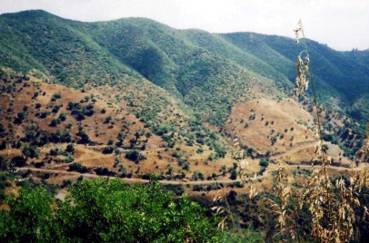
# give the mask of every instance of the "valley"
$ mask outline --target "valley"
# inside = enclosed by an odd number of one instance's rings
[[[217,229],[225,227],[233,233],[239,229],[256,229],[267,239],[289,239],[299,232],[309,241],[316,225],[320,226],[324,220],[314,210],[341,210],[346,212],[333,217],[331,211],[327,220],[338,221],[342,215],[359,215],[363,226],[368,225],[365,216],[366,208],[352,209],[357,201],[366,202],[366,194],[361,192],[367,185],[367,173],[369,166],[367,123],[369,116],[369,51],[338,51],[316,41],[304,38],[304,43],[311,53],[310,80],[314,86],[298,97],[294,92],[296,69],[295,59],[303,47],[292,38],[247,32],[225,33],[212,33],[195,29],[177,29],[146,18],[124,18],[110,21],[82,22],[62,18],[42,10],[31,10],[0,15],[0,176],[2,189],[0,199],[15,197],[0,202],[0,210],[12,213],[11,204],[22,198],[24,190],[40,200],[45,196],[49,212],[79,214],[79,210],[91,216],[91,222],[99,221],[85,202],[92,202],[92,210],[101,210],[102,228],[106,225],[119,225],[113,220],[123,220],[120,205],[126,205],[129,216],[136,215],[138,224],[132,227],[133,238],[145,231],[135,232],[146,218],[135,211],[139,204],[151,213],[162,215],[151,208],[158,205],[171,211],[172,215],[160,222],[161,227],[174,218],[183,205],[196,208],[195,201],[206,209],[197,214],[218,222],[217,227],[209,228],[215,238]],[[75,228],[69,229],[63,220],[55,219],[64,232],[73,235],[80,224],[73,217],[68,219]],[[187,221],[195,208],[190,211],[181,211],[181,220]],[[347,228],[336,230],[330,222],[334,232],[351,232]],[[154,231],[149,217],[147,232]],[[328,233],[323,233],[313,239],[323,239]],[[287,229],[287,225],[298,225],[298,229]],[[150,242],[150,237],[142,236],[142,242]],[[82,208],[73,209],[75,202],[80,204]],[[119,217],[106,223],[111,215]],[[125,199],[134,200],[127,206]],[[186,231],[181,239],[188,237]]]

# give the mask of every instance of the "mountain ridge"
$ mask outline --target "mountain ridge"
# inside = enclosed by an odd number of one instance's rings
[[[287,95],[291,94],[295,75],[295,58],[300,48],[292,38],[248,32],[222,33],[212,33],[194,29],[180,30],[147,18],[122,18],[110,21],[81,22],[62,18],[42,10],[34,10],[0,15],[3,33],[0,37],[0,54],[2,58],[0,65],[20,71],[25,71],[35,67],[55,78],[58,82],[77,87],[89,82],[100,84],[108,82],[113,83],[130,80],[135,83],[144,78],[165,89],[178,100],[182,101],[199,113],[206,112],[204,118],[219,127],[223,124],[233,103],[228,94],[233,93],[236,100],[249,95],[254,86],[271,88],[269,94],[280,95],[280,91]],[[361,120],[366,119],[368,111],[363,104],[368,103],[367,94],[369,90],[369,78],[364,74],[369,73],[368,58],[365,51],[340,52],[307,38],[306,42],[311,53],[313,80],[317,85],[321,103],[335,103],[335,109],[346,112],[356,119]],[[38,27],[34,28],[25,22],[31,22]],[[4,37],[13,39],[10,44]],[[224,94],[218,90],[225,90]]]
[[[2,131],[13,135],[11,124],[23,121],[26,129],[29,124],[37,125],[43,137],[50,139],[52,145],[62,150],[66,149],[58,137],[70,133],[72,139],[67,141],[79,148],[75,158],[76,164],[53,162],[46,165],[86,171],[93,165],[90,172],[119,174],[118,161],[129,168],[132,176],[149,177],[148,173],[159,173],[161,178],[187,179],[210,178],[237,178],[237,167],[243,163],[249,164],[246,172],[250,175],[257,173],[263,174],[267,163],[275,164],[277,160],[289,165],[316,162],[315,152],[318,139],[315,126],[316,108],[310,100],[310,91],[300,98],[292,96],[295,77],[295,59],[301,49],[292,38],[251,33],[211,33],[200,30],[179,30],[145,18],[125,18],[113,21],[81,22],[61,18],[43,11],[28,11],[0,16],[0,81],[2,90],[10,93],[9,98],[4,92],[0,97],[6,101],[0,111],[6,117]],[[311,56],[312,81],[317,84],[319,100],[324,106],[321,115],[323,139],[333,164],[345,166],[352,163],[356,152],[362,145],[363,136],[356,122],[349,118],[347,114],[359,120],[369,118],[367,83],[365,73],[369,68],[368,55],[364,52],[338,52],[311,40],[306,40]],[[28,153],[40,151],[42,156],[47,157],[48,144],[39,144],[20,133],[11,137],[10,145],[19,155],[24,149]],[[25,162],[32,166],[43,160],[30,158]],[[105,104],[100,107],[94,106],[91,99]],[[80,144],[86,133],[91,140]],[[0,141],[3,148],[9,145],[9,141]],[[134,117],[127,123],[121,117]],[[272,172],[276,166],[271,166],[266,173]],[[76,94],[74,99],[68,96],[72,93]]]

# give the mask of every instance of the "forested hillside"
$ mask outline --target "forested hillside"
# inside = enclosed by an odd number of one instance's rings
[[[145,79],[165,89],[179,101],[183,102],[200,114],[204,120],[219,126],[223,124],[234,102],[243,97],[250,95],[250,90],[261,89],[261,93],[278,95],[280,90],[289,93],[293,83],[295,73],[294,60],[301,48],[290,38],[247,33],[213,34],[198,30],[177,30],[148,19],[130,18],[104,22],[85,23],[63,19],[43,11],[26,11],[18,13],[1,15],[0,20],[1,24],[0,47],[1,65],[20,71],[27,71],[31,69],[37,69],[49,76],[57,82],[74,87],[81,87],[86,84],[121,83],[126,84],[131,82],[140,83]],[[369,86],[369,76],[368,51],[339,52],[309,39],[307,43],[311,53],[313,79],[317,85],[322,100],[336,104],[338,108],[349,111],[354,118],[364,119],[367,115],[365,108]]]

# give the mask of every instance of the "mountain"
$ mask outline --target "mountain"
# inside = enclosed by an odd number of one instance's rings
[[[323,99],[335,98],[344,104],[354,104],[361,98],[366,96],[369,90],[368,63],[368,51],[357,51],[357,50],[342,52],[334,50],[325,45],[323,45],[308,39],[306,43],[310,53],[312,78],[317,84],[317,88]],[[269,36],[252,33],[232,33],[223,35],[228,40],[243,50],[250,52],[269,63],[270,65],[277,66],[279,71],[286,75],[290,80],[294,80],[294,62],[297,55],[301,50],[294,40],[288,38],[276,36]]]
[[[291,90],[295,73],[294,60],[301,48],[290,38],[249,33],[214,34],[199,30],[177,30],[149,19],[137,18],[129,18],[103,22],[85,23],[63,19],[43,11],[26,11],[13,14],[3,14],[0,18],[1,25],[0,48],[1,65],[20,71],[25,71],[35,68],[52,77],[58,82],[75,87],[80,87],[87,83],[101,84],[134,81],[146,79],[168,91],[178,99],[201,113],[202,117],[216,125],[222,125],[230,111],[233,101],[246,94],[247,86],[263,86],[282,91]],[[333,102],[356,118],[363,119],[367,116],[367,111],[361,109],[368,101],[369,83],[368,51],[340,52],[311,40],[306,41],[311,54],[311,70],[322,100],[328,102]]]
[[[74,87],[81,87],[87,83],[102,84],[128,83],[133,80],[136,84],[146,79],[167,90],[178,99],[199,110],[214,124],[221,124],[225,119],[231,105],[232,100],[229,95],[241,96],[245,87],[263,78],[227,59],[194,45],[188,41],[177,31],[152,21],[144,19],[125,19],[111,22],[89,23],[83,23],[65,20],[42,11],[30,11],[17,14],[8,14],[1,16],[1,65],[12,68],[18,71],[25,71],[35,68],[50,76],[58,82]]]
[[[310,52],[312,81],[318,96],[318,106],[312,96],[312,88],[304,95],[297,97],[292,93],[296,74],[295,59],[303,47],[291,38],[253,33],[210,33],[196,29],[178,30],[146,18],[127,18],[102,22],[82,22],[65,19],[40,10],[0,15],[0,236],[6,242],[15,239],[75,239],[82,242],[86,237],[91,241],[127,240],[147,242],[151,239],[177,239],[181,241],[200,241],[221,227],[226,236],[220,242],[257,242],[279,240],[326,241],[330,237],[347,243],[354,232],[355,238],[366,239],[368,226],[362,214],[366,212],[366,180],[369,143],[362,130],[363,124],[369,117],[369,50],[340,52],[312,40],[304,40]],[[184,199],[187,195],[206,206],[205,212],[196,203]],[[208,230],[202,215],[208,217],[214,227]],[[347,220],[359,224],[335,224]],[[169,194],[160,189],[160,185],[175,194]],[[130,184],[147,184],[147,186],[124,186]]]
[[[9,81],[9,72],[22,73],[49,83],[55,83],[67,88],[73,88],[88,92],[98,91],[107,103],[119,107],[123,102],[127,113],[134,115],[145,127],[162,138],[168,147],[193,146],[199,151],[210,150],[205,159],[214,160],[231,157],[232,150],[241,151],[246,148],[254,151],[253,157],[270,156],[272,149],[276,154],[286,152],[286,145],[296,150],[302,139],[316,139],[312,123],[314,110],[307,99],[303,98],[301,103],[288,101],[293,89],[295,74],[295,59],[302,47],[291,38],[250,33],[230,33],[226,34],[210,33],[200,30],[178,30],[146,18],[127,18],[102,22],[82,22],[64,19],[41,10],[34,10],[0,15],[0,59],[1,75]],[[361,141],[363,137],[357,131],[357,124],[345,115],[362,122],[368,118],[369,84],[369,51],[340,52],[312,40],[305,40],[311,54],[311,70],[319,98],[326,108],[324,119],[329,120],[324,130],[324,137],[329,141],[345,149],[345,155],[353,155],[361,142],[353,142],[354,138]],[[260,117],[256,124],[244,121],[255,115],[255,109]],[[283,104],[297,112],[292,113],[285,110]],[[260,130],[259,137],[250,131],[255,129]],[[286,129],[291,131],[288,136],[283,136]],[[271,119],[265,126],[263,119]],[[290,143],[287,138],[300,142]],[[240,145],[233,145],[234,141],[239,141]],[[276,146],[268,151],[269,146]]]

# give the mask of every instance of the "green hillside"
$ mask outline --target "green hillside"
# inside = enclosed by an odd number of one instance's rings
[[[345,105],[349,108],[358,101],[364,99],[369,90],[369,70],[368,61],[369,51],[356,51],[356,50],[344,52],[337,51],[309,39],[307,43],[311,57],[311,70],[313,74],[313,78],[317,85],[321,98],[326,99],[332,96],[339,99]],[[283,37],[263,35],[254,33],[232,33],[221,35],[227,40],[246,52],[250,52],[256,56],[264,60],[269,64],[274,66],[291,80],[293,80],[295,75],[294,68],[294,63],[296,56],[301,50],[301,46],[297,45],[293,39]],[[349,109],[355,117],[360,119],[366,117],[361,115],[368,111],[361,111]]]
[[[132,83],[136,84],[146,79],[170,92],[178,100],[184,102],[191,107],[205,120],[216,125],[221,125],[226,118],[231,108],[233,101],[247,94],[247,88],[253,85],[272,87],[271,82],[243,67],[234,61],[195,44],[195,40],[190,40],[182,32],[147,19],[132,18],[106,22],[90,23],[84,23],[67,20],[60,18],[43,11],[27,11],[15,14],[1,15],[2,32],[0,45],[1,65],[12,68],[18,71],[25,71],[35,68],[53,77],[56,81],[70,86],[81,87],[85,84],[101,84]],[[9,37],[15,40],[9,43]]]
[[[263,77],[242,66],[234,60],[226,55],[229,44],[223,41],[224,46],[221,52],[217,52],[208,46],[204,46],[197,43],[197,37],[188,37],[187,32],[179,31],[147,19],[130,18],[115,21],[95,23],[84,25],[85,33],[90,35],[99,45],[107,49],[118,60],[135,70],[154,83],[166,89],[191,107],[206,120],[215,125],[222,125],[231,108],[233,101],[246,94],[251,85],[263,86],[271,82],[265,82]],[[209,34],[213,40],[218,38]],[[242,60],[249,60],[247,57]],[[251,59],[250,63],[254,63]]]
[[[301,48],[290,38],[249,33],[214,34],[199,30],[177,30],[151,20],[142,18],[128,18],[111,21],[87,23],[63,19],[43,11],[27,11],[18,13],[0,15],[0,65],[24,72],[33,69],[37,69],[49,76],[53,81],[76,87],[82,87],[86,84],[107,84],[134,85],[138,87],[149,81],[153,84],[149,89],[164,94],[158,86],[168,91],[167,98],[183,104],[182,109],[198,114],[203,120],[219,126],[223,124],[234,102],[243,97],[253,97],[255,88],[261,88],[268,95],[279,95],[280,91],[290,93],[295,74],[294,60]],[[367,114],[365,107],[368,101],[369,85],[369,56],[368,51],[339,52],[319,43],[308,40],[308,45],[311,52],[312,71],[321,99],[327,102],[334,101],[356,118],[361,119],[366,118]]]

